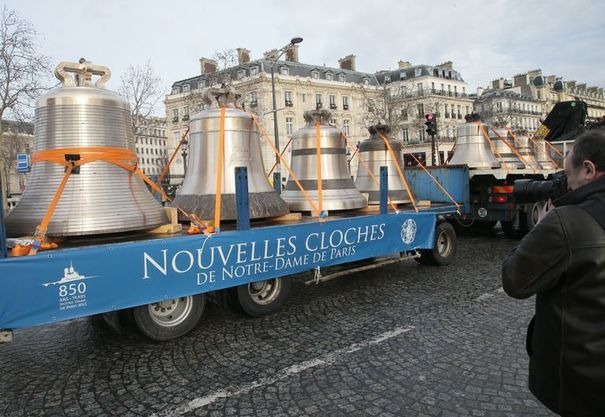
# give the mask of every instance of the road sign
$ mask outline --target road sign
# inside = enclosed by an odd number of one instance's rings
[[[17,154],[17,172],[20,173],[24,173],[29,172],[30,168],[29,154]]]

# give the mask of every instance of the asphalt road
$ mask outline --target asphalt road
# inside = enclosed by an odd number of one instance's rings
[[[152,343],[134,333],[116,334],[96,320],[79,320],[15,332],[15,342],[0,346],[0,416],[420,416],[552,416],[527,390],[527,359],[524,349],[525,328],[533,312],[533,300],[516,301],[501,291],[500,268],[502,258],[516,244],[495,231],[488,235],[460,237],[457,259],[447,267],[424,267],[411,260],[306,288],[298,279],[285,308],[274,316],[261,319],[248,318],[210,304],[199,326],[189,335],[167,343]]]

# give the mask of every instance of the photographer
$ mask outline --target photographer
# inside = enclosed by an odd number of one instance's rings
[[[529,355],[529,387],[532,393],[551,410],[565,416],[605,416],[605,132],[599,128],[585,133],[576,139],[573,149],[567,154],[565,171],[569,191],[545,205],[537,225],[503,261],[502,273],[503,287],[507,294],[515,298],[524,299],[536,294],[536,313],[528,328],[527,347]]]

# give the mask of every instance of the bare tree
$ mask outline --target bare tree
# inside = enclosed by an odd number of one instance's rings
[[[133,133],[137,133],[144,120],[153,114],[155,107],[163,95],[162,84],[162,79],[155,73],[149,61],[144,66],[129,66],[124,74],[121,78],[121,85],[118,91],[129,102],[131,107],[132,123]]]
[[[4,6],[1,13],[0,22],[0,149],[4,150],[4,140],[3,127],[1,122],[8,113],[16,119],[22,118],[32,108],[33,100],[47,89],[45,81],[47,76],[50,72],[50,58],[39,53],[34,41],[36,34],[34,27],[26,20],[22,18],[13,11]],[[4,158],[0,162],[0,180],[3,184],[7,182]],[[6,208],[6,187],[2,187],[3,208]]]
[[[219,67],[219,71],[227,69],[232,67],[238,64],[238,55],[236,49],[223,49],[225,50],[215,51],[215,52],[212,58],[217,61]]]
[[[405,91],[399,89],[395,90],[388,84],[384,84],[379,86],[376,90],[371,90],[365,87],[361,86],[361,92],[367,111],[363,119],[366,127],[379,123],[383,123],[391,126],[391,135],[397,137],[402,130],[410,125],[414,120],[415,114],[414,101],[408,97]]]

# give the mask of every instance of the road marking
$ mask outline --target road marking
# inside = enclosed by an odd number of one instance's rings
[[[330,352],[313,359],[309,360],[290,366],[279,371],[269,377],[262,378],[247,384],[230,386],[198,398],[192,400],[185,404],[175,408],[152,414],[150,417],[169,417],[182,415],[190,412],[196,409],[204,407],[221,399],[247,393],[254,389],[272,384],[280,380],[283,380],[307,370],[320,366],[330,366],[344,356],[361,350],[370,346],[377,345],[414,329],[413,325],[404,327],[398,327],[390,331],[385,332],[372,339],[353,344],[345,348]]]
[[[500,287],[494,291],[487,293],[485,293],[475,298],[474,301],[483,301],[487,299],[491,298],[495,296],[499,293],[504,293],[504,291],[502,287]]]

